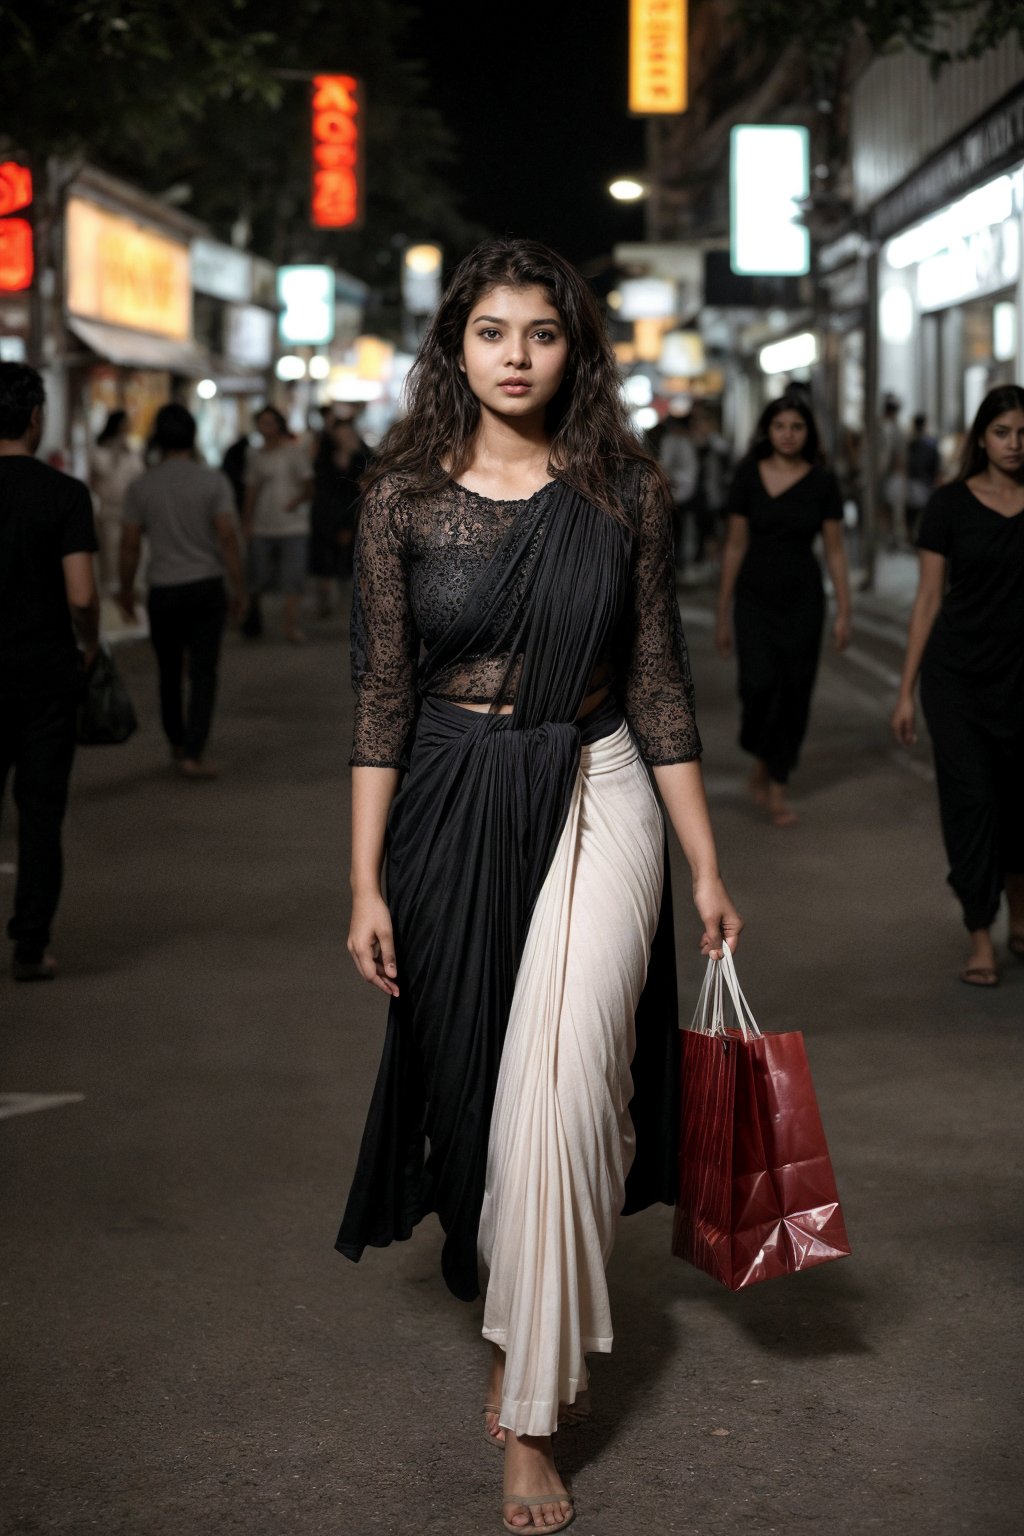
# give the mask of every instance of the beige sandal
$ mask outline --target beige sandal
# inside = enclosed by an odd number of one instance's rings
[[[546,1536],[566,1529],[576,1517],[573,1496],[567,1492],[559,1495],[546,1494],[535,1496],[506,1495],[502,1503],[502,1510],[509,1504],[522,1506],[528,1510],[530,1505],[559,1502],[570,1503],[570,1512],[557,1524],[544,1524],[514,1525],[502,1516],[503,1527],[514,1536]]]
[[[484,1429],[485,1437],[490,1445],[504,1452],[505,1444],[504,1438],[497,1438],[497,1434],[492,1432],[488,1426],[487,1416],[492,1413],[500,1416],[500,1405],[492,1404],[485,1404],[482,1411],[485,1420]],[[504,1437],[504,1429],[499,1422],[498,1430]]]

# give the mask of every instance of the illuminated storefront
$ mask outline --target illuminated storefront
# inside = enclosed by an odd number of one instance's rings
[[[1013,382],[1020,377],[1019,302],[1022,233],[1024,229],[1024,164],[983,183],[888,240],[882,248],[879,272],[879,323],[881,375],[901,397],[917,400],[939,433],[956,434],[969,422],[985,393],[996,384]]]
[[[148,438],[157,408],[209,371],[209,358],[193,339],[191,241],[202,233],[202,226],[120,181],[90,168],[75,179],[67,198],[64,226],[64,314],[67,333],[68,427],[73,472],[87,473],[89,446],[111,409],[128,410],[132,434],[140,443]]]

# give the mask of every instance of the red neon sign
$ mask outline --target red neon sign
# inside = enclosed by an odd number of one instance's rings
[[[312,91],[312,168],[311,223],[315,228],[334,229],[357,228],[361,226],[363,213],[362,149],[363,145],[363,104],[361,83],[350,75],[319,75],[314,77]]]
[[[0,292],[18,292],[31,286],[34,269],[32,229],[28,221],[20,218],[0,221]]]
[[[0,217],[10,214],[28,206],[32,200],[32,177],[29,169],[11,161],[0,163]]]
[[[31,286],[34,273],[33,234],[30,222],[23,218],[10,218],[5,216],[27,207],[32,202],[32,177],[29,169],[12,161],[0,163],[0,292],[19,292]]]

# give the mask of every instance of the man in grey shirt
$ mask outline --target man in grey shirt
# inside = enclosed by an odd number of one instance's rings
[[[233,491],[225,475],[201,465],[195,458],[196,421],[183,405],[167,404],[157,413],[153,438],[162,461],[131,484],[125,496],[120,561],[120,607],[130,621],[136,616],[134,588],[143,531],[148,536],[150,552],[148,609],[151,639],[158,663],[162,724],[181,774],[189,779],[215,778],[217,771],[203,756],[212,723],[220,648],[229,607],[224,578],[231,584],[231,617],[240,619],[246,604]],[[186,710],[183,699],[183,670],[188,655],[189,696]]]

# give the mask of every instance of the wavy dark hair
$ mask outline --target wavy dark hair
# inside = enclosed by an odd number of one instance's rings
[[[385,475],[402,474],[410,494],[434,492],[456,479],[468,465],[481,408],[459,366],[466,325],[475,303],[494,287],[540,288],[561,318],[568,340],[565,378],[547,408],[547,427],[552,437],[548,471],[619,521],[632,523],[622,492],[624,473],[633,462],[645,465],[660,479],[662,473],[635,433],[620,385],[617,365],[596,299],[580,274],[562,257],[538,241],[502,237],[479,244],[455,269],[424,337],[406,383],[407,414],[387,432],[363,485],[373,484]]]
[[[819,432],[813,414],[805,401],[796,393],[784,395],[773,400],[765,407],[758,421],[748,452],[748,458],[755,460],[765,459],[774,452],[770,438],[770,427],[773,420],[784,411],[793,411],[800,416],[808,432],[800,455],[810,464],[819,464],[822,460]]]
[[[1004,385],[992,389],[981,402],[966,438],[962,452],[956,480],[964,481],[982,472],[988,464],[988,456],[983,444],[983,438],[988,428],[997,417],[1012,411],[1024,411],[1024,388],[1017,385]]]
[[[107,419],[102,429],[97,436],[96,441],[97,446],[104,446],[118,434],[122,426],[128,419],[128,412],[123,409],[114,409],[109,412]]]

